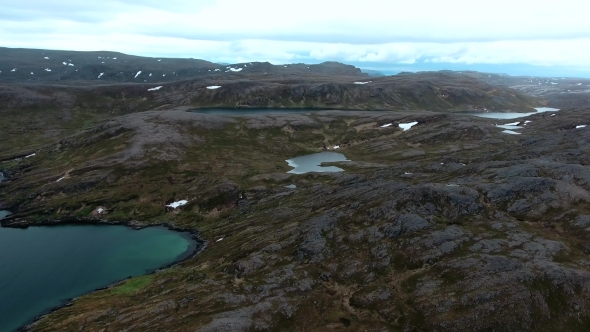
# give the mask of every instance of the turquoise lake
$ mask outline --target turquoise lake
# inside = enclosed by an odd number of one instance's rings
[[[93,291],[129,277],[143,275],[187,257],[194,252],[196,244],[188,234],[171,231],[163,227],[153,227],[137,230],[122,226],[65,225],[50,227],[31,227],[24,229],[0,228],[0,331],[12,331],[30,322],[38,316],[70,299]],[[4,212],[0,210],[0,219],[4,217]]]

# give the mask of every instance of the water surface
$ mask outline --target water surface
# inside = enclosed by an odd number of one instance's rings
[[[465,114],[479,117],[497,119],[514,119],[528,116],[539,113],[548,112],[556,112],[560,109],[544,107],[539,107],[541,108],[536,108],[536,112],[523,113],[513,112],[473,112],[463,113]]]
[[[212,108],[210,109],[195,109],[190,111],[192,112],[213,115],[224,115],[228,116],[245,115],[261,115],[284,114],[307,114],[315,112],[323,111],[327,111],[330,109],[297,109],[265,108]]]
[[[138,231],[122,226],[65,225],[52,227],[32,227],[24,229],[0,228],[0,331],[15,330],[50,309],[60,305],[66,300],[79,296],[131,276],[139,276],[172,263],[191,254],[196,246],[187,234],[170,231],[163,227],[146,228]],[[0,211],[0,218],[5,217],[5,212]]]
[[[287,173],[302,174],[312,172],[340,172],[344,170],[340,168],[333,166],[329,166],[323,167],[319,165],[324,162],[336,162],[349,161],[344,155],[340,153],[330,152],[323,152],[302,156],[287,160],[286,161],[293,169]]]

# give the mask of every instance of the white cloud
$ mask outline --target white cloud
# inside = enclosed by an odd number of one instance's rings
[[[590,5],[576,0],[542,3],[530,0],[498,0],[486,3],[464,0],[364,1],[360,3],[331,0],[300,0],[294,3],[264,0],[239,1],[235,0],[200,1],[188,2],[177,0],[160,1],[108,0],[97,2],[66,0],[57,3],[47,0],[23,0],[4,4],[0,17],[0,44],[9,47],[20,47],[85,50],[111,50],[140,55],[202,58],[223,62],[271,61],[275,63],[324,61],[331,60],[352,62],[413,64],[422,61],[433,63],[461,63],[557,65],[588,67],[587,56],[590,52],[590,21],[586,17]]]

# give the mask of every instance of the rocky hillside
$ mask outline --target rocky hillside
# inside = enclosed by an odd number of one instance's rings
[[[12,157],[19,154],[24,146],[38,146],[58,140],[94,123],[120,115],[145,111],[179,107],[192,108],[222,107],[237,108],[317,108],[369,110],[411,110],[460,111],[510,110],[527,111],[540,104],[534,98],[510,89],[492,85],[467,76],[444,73],[427,73],[366,79],[353,76],[311,75],[272,76],[261,73],[246,78],[220,75],[175,82],[150,84],[146,83],[68,86],[54,85],[0,84],[0,131],[8,134],[5,139],[11,143],[0,147],[0,159]]]
[[[32,331],[79,330],[90,331],[125,330],[232,331],[270,330],[309,331],[556,331],[586,331],[590,325],[590,168],[589,110],[565,110],[552,117],[548,112],[530,116],[518,135],[507,134],[493,124],[499,122],[457,114],[417,111],[350,112],[324,111],[307,114],[220,116],[192,113],[178,108],[116,116],[34,152],[34,156],[0,163],[8,180],[0,183],[0,206],[16,213],[2,224],[20,226],[74,221],[128,223],[138,226],[167,222],[178,227],[197,230],[207,245],[204,251],[173,268],[154,274],[135,278],[79,298],[28,327]],[[344,173],[290,175],[286,159],[335,147],[352,161],[336,164]],[[173,211],[165,204],[184,198],[190,203]],[[416,121],[417,125],[403,132],[398,124]]]
[[[590,79],[586,78],[562,77],[546,77],[514,76],[473,72],[463,72],[461,73],[490,84],[510,88],[539,99],[547,106],[557,108],[567,108],[578,107],[584,108],[590,106]]]
[[[121,53],[103,51],[95,52],[62,51],[48,50],[0,48],[0,83],[71,84],[107,84],[127,82],[134,83],[171,82],[190,78],[217,77],[246,77],[252,74],[281,75],[307,74],[326,75],[369,76],[353,66],[333,62],[327,62],[315,65],[296,64],[282,65],[273,65],[267,62],[258,62],[222,65],[198,59],[155,58],[134,56]]]

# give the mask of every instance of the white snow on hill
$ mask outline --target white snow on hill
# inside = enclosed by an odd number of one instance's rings
[[[162,88],[164,86],[159,86],[152,88],[148,89],[148,91],[156,91]]]
[[[218,89],[222,86],[208,86],[207,89],[214,90],[214,89]]]
[[[399,127],[403,129],[403,131],[407,131],[408,130],[414,126],[418,124],[418,122],[412,122],[410,123],[401,123],[400,122]]]
[[[169,207],[174,208],[174,209],[181,206],[185,205],[189,202],[186,200],[179,200],[181,201],[174,202],[165,206]]]

